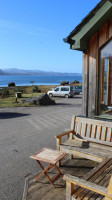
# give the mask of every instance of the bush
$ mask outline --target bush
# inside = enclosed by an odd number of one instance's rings
[[[14,82],[9,82],[8,85],[8,87],[12,87],[16,85],[15,84]]]
[[[2,98],[4,97],[8,97],[9,93],[9,91],[8,90],[4,88],[4,90],[3,88],[0,92],[0,96],[1,94]]]
[[[101,111],[105,111],[108,110],[108,106],[104,104],[106,103],[102,102],[100,106],[101,110]]]
[[[21,93],[25,92],[24,89],[20,88],[17,88],[13,91],[16,92],[23,92]]]
[[[41,93],[41,90],[38,90],[38,93]]]
[[[68,85],[69,83],[69,81],[63,81],[59,84],[62,85]]]
[[[36,93],[34,92],[41,93],[41,89],[40,91],[37,86],[36,87],[32,89],[32,92]]]
[[[72,83],[71,81],[71,84],[78,84],[80,82],[76,80],[75,79]]]

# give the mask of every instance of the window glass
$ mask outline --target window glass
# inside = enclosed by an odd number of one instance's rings
[[[69,91],[69,88],[67,87],[63,87],[62,86],[61,91]]]
[[[112,104],[112,40],[110,41],[101,49],[100,56],[100,78],[99,76],[100,80],[100,103],[103,104],[108,105],[106,106],[111,106]]]
[[[59,88],[57,88],[53,91],[59,91]]]

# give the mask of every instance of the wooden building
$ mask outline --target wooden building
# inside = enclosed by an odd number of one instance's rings
[[[63,39],[64,41],[65,42],[70,44],[70,49],[74,50],[78,50],[83,52],[83,84],[82,105],[82,115],[88,117],[93,117],[96,115],[100,115],[102,112],[102,110],[107,110],[109,107],[111,110],[112,104],[112,0],[101,0],[96,6],[81,22],[69,35],[69,36]]]

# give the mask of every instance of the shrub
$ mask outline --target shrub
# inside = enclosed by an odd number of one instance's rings
[[[40,91],[37,86],[31,90],[33,91],[31,92],[34,92],[41,93],[41,89]]]
[[[9,82],[8,85],[8,87],[12,87],[16,85],[15,84],[14,82]]]
[[[25,89],[20,88],[17,88],[13,91],[16,92],[22,92],[23,94],[24,90]]]
[[[107,104],[106,106],[104,102],[102,102],[100,106],[101,110],[102,111],[106,111],[108,108]]]
[[[41,90],[38,90],[38,93],[41,93]]]
[[[1,90],[0,93],[2,97],[3,99],[3,97],[7,97],[9,95],[9,91],[8,90],[4,88],[4,89]]]
[[[69,83],[69,81],[63,81],[59,84],[62,85],[68,85]]]
[[[78,84],[80,82],[76,80],[75,80],[70,83],[72,84]]]

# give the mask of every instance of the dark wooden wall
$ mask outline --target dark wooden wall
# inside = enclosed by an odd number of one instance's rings
[[[112,18],[105,24],[91,37],[89,41],[88,48],[86,51],[83,51],[83,86],[82,105],[82,112],[83,116],[89,117],[93,117],[98,114],[98,108],[97,110],[98,104],[98,98],[99,90],[98,92],[99,84],[99,78],[103,77],[101,76],[103,75],[99,74],[99,52],[102,47],[112,38]],[[101,95],[102,89],[101,91],[100,89],[100,97]]]

